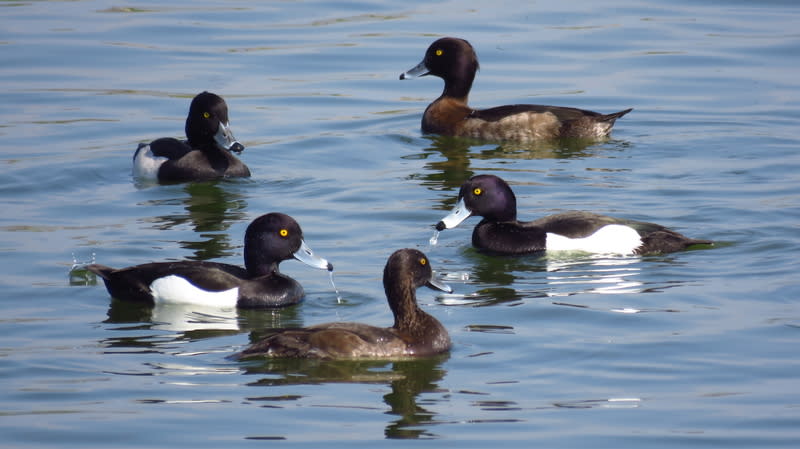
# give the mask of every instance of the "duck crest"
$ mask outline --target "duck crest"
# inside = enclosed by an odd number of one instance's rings
[[[206,91],[204,91],[193,98],[185,124],[185,131],[189,145],[194,148],[201,148],[213,145],[213,136],[216,134],[221,123],[227,124],[229,122],[227,105],[221,97]],[[216,124],[216,126],[208,126],[207,123]]]

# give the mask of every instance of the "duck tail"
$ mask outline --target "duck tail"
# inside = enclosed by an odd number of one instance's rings
[[[620,118],[627,114],[633,110],[633,108],[630,108],[617,112],[609,114],[603,114],[599,121],[604,122],[609,122],[612,126],[616,119]]]
[[[108,279],[110,275],[115,269],[110,267],[99,264],[91,264],[85,267],[87,268],[85,269],[99,276],[104,279]]]

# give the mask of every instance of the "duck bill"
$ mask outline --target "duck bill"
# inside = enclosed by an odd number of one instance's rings
[[[301,245],[298,251],[293,254],[294,258],[314,268],[320,269],[324,269],[328,271],[333,271],[333,266],[325,259],[315,255],[313,251],[305,242],[301,240]]]
[[[466,207],[463,197],[461,197],[452,211],[444,217],[436,225],[436,230],[441,231],[447,229],[451,229],[457,226],[472,215],[472,211]]]
[[[417,65],[413,68],[405,72],[400,75],[400,80],[419,77],[424,76],[429,74],[429,70],[425,64],[424,60]]]
[[[452,288],[448,285],[436,279],[432,276],[430,280],[426,284],[427,287],[447,293],[451,293],[453,292]]]
[[[245,149],[244,145],[236,140],[230,128],[229,124],[220,122],[219,128],[214,137],[215,141],[219,148],[233,152],[240,153]]]

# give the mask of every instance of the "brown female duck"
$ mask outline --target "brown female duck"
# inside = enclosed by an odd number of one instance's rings
[[[563,138],[599,139],[609,135],[616,119],[620,118],[633,109],[628,109],[610,114],[604,114],[575,108],[552,106],[520,104],[500,106],[487,109],[473,109],[468,104],[468,97],[479,65],[476,54],[470,43],[462,39],[447,37],[435,41],[428,49],[423,60],[415,67],[399,76],[401,80],[420,76],[433,75],[442,78],[445,83],[443,94],[427,107],[422,117],[422,132],[499,141],[529,142]]]
[[[428,258],[420,251],[413,249],[401,249],[390,255],[384,270],[383,281],[387,298],[394,317],[394,325],[386,328],[359,323],[347,322],[328,323],[302,328],[276,330],[235,356],[240,359],[256,357],[312,358],[331,359],[370,358],[400,358],[435,355],[449,350],[451,343],[448,333],[440,322],[417,306],[415,290],[423,285],[450,293],[450,287],[435,280]]]

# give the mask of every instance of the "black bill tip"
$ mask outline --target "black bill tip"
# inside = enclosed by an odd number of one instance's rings
[[[231,152],[240,153],[245,149],[244,145],[238,142],[234,142],[230,147],[229,149]]]

